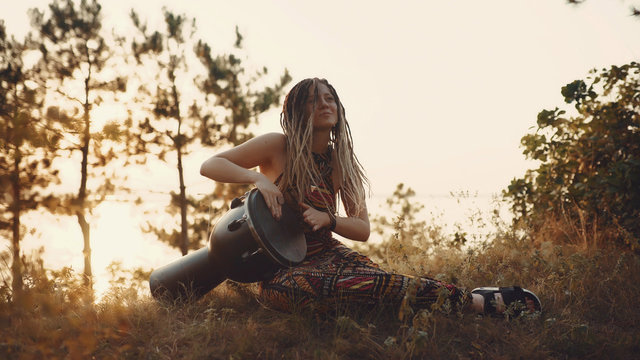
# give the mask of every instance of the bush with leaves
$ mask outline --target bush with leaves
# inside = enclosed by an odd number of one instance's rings
[[[561,109],[543,110],[538,115],[536,132],[523,137],[524,154],[531,159],[541,161],[537,169],[528,171],[523,178],[513,180],[504,194],[511,203],[516,222],[521,221],[538,230],[550,216],[578,221],[586,229],[608,229],[604,237],[624,243],[634,249],[640,249],[640,244],[637,239],[640,234],[640,64],[633,62],[628,64],[598,71],[592,70],[586,81],[577,80],[563,87],[562,94],[566,103],[575,105],[574,116]]]

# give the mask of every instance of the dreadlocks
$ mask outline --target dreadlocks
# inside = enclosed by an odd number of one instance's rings
[[[315,106],[318,96],[317,86],[320,82],[328,87],[336,102],[338,111],[338,122],[332,129],[330,143],[335,152],[337,161],[332,166],[337,168],[342,177],[341,182],[340,196],[344,204],[353,204],[352,208],[347,208],[347,215],[356,216],[364,208],[365,192],[365,183],[368,187],[368,181],[361,164],[354,153],[351,132],[345,116],[345,110],[333,86],[324,79],[313,78],[303,80],[294,86],[285,98],[280,120],[281,126],[286,137],[288,155],[282,179],[279,185],[282,192],[290,191],[297,202],[303,202],[304,194],[311,186],[317,186],[321,175],[314,162],[311,147],[312,143],[313,127],[312,121],[313,113],[309,114],[305,112],[305,104],[311,91],[315,93],[313,101]],[[337,209],[331,209],[334,213]]]

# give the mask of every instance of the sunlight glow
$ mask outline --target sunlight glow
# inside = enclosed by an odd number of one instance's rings
[[[155,268],[160,266],[172,259],[180,256],[179,251],[160,243],[141,231],[140,226],[143,222],[142,217],[132,204],[117,202],[105,202],[96,209],[97,220],[95,222],[92,240],[92,260],[94,268],[95,281],[94,287],[99,298],[109,287],[109,276],[107,269],[110,264],[116,261],[121,263],[124,269],[133,269],[138,267]]]
[[[427,1],[398,4],[331,1],[327,3],[288,1],[270,2],[198,2],[101,0],[105,16],[104,29],[128,32],[133,29],[128,14],[133,7],[153,30],[162,26],[162,5],[175,12],[197,17],[199,36],[215,45],[214,54],[232,52],[236,25],[244,37],[244,65],[268,67],[271,74],[279,74],[287,67],[295,82],[310,76],[326,77],[336,87],[346,108],[357,154],[371,180],[374,199],[368,208],[375,213],[399,182],[413,188],[430,212],[435,207],[457,213],[446,217],[459,220],[465,217],[465,210],[433,200],[435,196],[453,191],[476,191],[487,198],[504,188],[513,177],[522,175],[531,164],[522,156],[519,140],[535,123],[538,111],[563,105],[559,89],[570,81],[587,76],[588,69],[624,63],[638,58],[637,20],[625,15],[627,5],[623,1],[591,0],[575,8],[560,0],[534,1],[505,0],[494,2],[469,0],[458,2]],[[140,209],[113,196],[96,208],[91,223],[93,269],[97,293],[103,293],[108,287],[107,267],[114,261],[121,261],[124,268],[156,268],[178,257],[180,253],[139,230],[146,220]],[[75,218],[33,214],[25,217],[25,224],[37,224],[38,234],[24,237],[24,252],[43,245],[46,267],[71,266],[77,272],[82,273],[82,236]],[[128,171],[129,185],[157,209],[165,209],[168,192],[178,189],[172,153],[167,164],[146,166],[147,173]],[[140,116],[141,110],[151,110],[154,104],[136,102],[140,85],[133,80],[122,97],[135,105],[97,106],[92,110],[92,132],[99,132],[108,121]],[[21,37],[30,30],[26,10],[31,7],[45,9],[50,0],[36,0],[24,2],[2,2],[0,17],[5,19],[8,33]],[[194,150],[185,161],[187,193],[209,192],[215,185],[199,175],[199,165],[217,149]],[[256,134],[279,130],[279,108],[266,112],[258,125],[250,125]],[[151,80],[158,73],[154,67],[133,68],[122,65],[119,75],[108,71],[103,76],[127,75],[134,70]],[[63,191],[77,192],[79,170],[61,173]],[[81,86],[72,84],[75,97],[84,100]],[[78,155],[74,153],[67,161],[77,164]],[[189,94],[187,104],[198,100]],[[190,78],[183,88],[194,86]]]

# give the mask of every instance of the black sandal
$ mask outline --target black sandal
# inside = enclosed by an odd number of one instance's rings
[[[529,312],[537,312],[541,311],[541,303],[538,297],[532,292],[517,286],[513,286],[509,287],[482,287],[473,289],[471,293],[482,295],[484,299],[484,314],[492,314],[503,315],[498,313],[495,304],[495,294],[500,293],[507,311],[508,310],[513,309],[511,316],[517,316],[532,303],[534,310]],[[513,302],[518,302],[521,304],[515,304],[514,306],[510,306]]]

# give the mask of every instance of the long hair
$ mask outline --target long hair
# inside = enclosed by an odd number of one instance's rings
[[[365,207],[365,184],[368,188],[369,183],[362,166],[354,153],[351,132],[345,116],[345,110],[334,87],[326,79],[310,78],[301,81],[293,87],[284,100],[280,121],[287,142],[287,157],[284,172],[279,185],[283,192],[290,192],[297,202],[302,202],[306,193],[311,186],[317,186],[322,177],[314,162],[312,152],[312,143],[313,127],[312,123],[313,113],[309,114],[305,112],[305,104],[311,91],[315,92],[314,105],[318,97],[318,91],[314,91],[320,82],[327,86],[334,98],[337,105],[337,122],[331,131],[330,144],[335,152],[336,162],[331,164],[333,168],[337,168],[342,176],[340,192],[341,201],[345,204],[352,204],[352,207],[345,207],[349,216],[354,216],[360,213]],[[330,204],[325,204],[333,213],[337,211]]]

